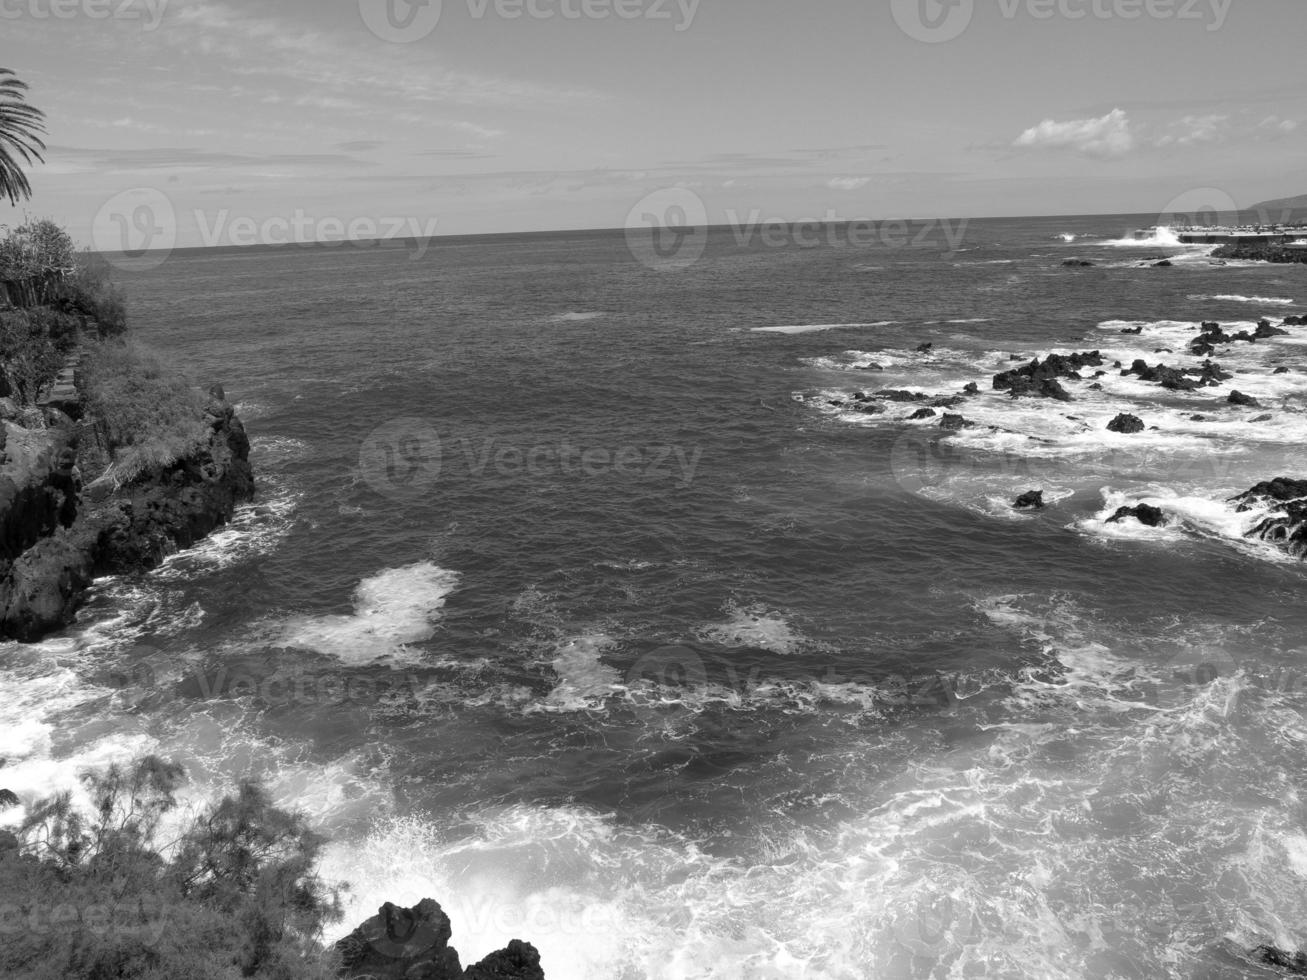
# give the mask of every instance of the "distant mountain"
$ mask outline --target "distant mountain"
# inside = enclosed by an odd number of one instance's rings
[[[1307,218],[1307,194],[1299,196],[1266,201],[1245,209],[1265,216],[1265,220],[1276,221],[1293,220]]]

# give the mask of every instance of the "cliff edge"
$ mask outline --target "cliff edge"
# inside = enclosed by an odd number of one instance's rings
[[[220,387],[213,387],[204,406],[205,437],[197,446],[170,464],[145,470],[121,486],[104,478],[84,487],[83,474],[109,456],[93,418],[76,421],[63,410],[46,407],[40,426],[26,427],[11,419],[3,422],[0,463],[0,635],[31,643],[70,624],[95,577],[153,569],[177,549],[189,547],[231,519],[237,505],[253,497],[254,487],[246,431]]]

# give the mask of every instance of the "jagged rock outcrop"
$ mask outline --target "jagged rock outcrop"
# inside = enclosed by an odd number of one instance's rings
[[[350,980],[506,980],[544,980],[538,951],[528,943],[517,940],[464,971],[457,950],[448,945],[453,933],[450,921],[438,902],[425,898],[412,908],[407,909],[388,903],[336,945],[341,961],[341,976]]]
[[[1023,367],[1000,373],[993,377],[993,389],[1001,391],[1006,390],[1014,397],[1041,397],[1067,401],[1074,400],[1057,379],[1084,380],[1079,372],[1084,367],[1101,367],[1104,362],[1099,351],[1066,355],[1051,354],[1043,360],[1036,358]]]
[[[83,488],[76,464],[77,429],[70,423],[36,431],[8,427],[4,465],[0,469],[0,635],[29,642],[70,624],[95,576],[150,570],[176,549],[190,547],[229,520],[238,504],[252,497],[254,489],[246,432],[219,388],[207,405],[208,440],[194,452],[171,465],[143,475],[115,491],[107,487]]]
[[[1043,491],[1036,491],[1032,490],[1022,494],[1016,500],[1013,505],[1015,509],[1042,509],[1046,506],[1043,497]]]
[[[1231,499],[1241,514],[1260,508],[1274,508],[1275,512],[1247,533],[1248,537],[1273,543],[1293,555],[1307,558],[1307,480],[1295,480],[1283,477],[1258,484],[1246,492]]]
[[[1208,360],[1198,367],[1179,369],[1160,364],[1152,368],[1142,359],[1136,359],[1128,369],[1122,370],[1121,376],[1135,376],[1144,381],[1160,384],[1165,389],[1179,391],[1192,391],[1204,387],[1217,386],[1234,377],[1218,364]]]
[[[1145,431],[1145,423],[1136,416],[1122,413],[1108,423],[1107,430],[1122,434],[1135,434]]]
[[[1133,519],[1146,526],[1154,528],[1164,526],[1166,522],[1164,513],[1160,508],[1146,504],[1140,504],[1134,507],[1121,507],[1107,523],[1120,523],[1128,519]]]

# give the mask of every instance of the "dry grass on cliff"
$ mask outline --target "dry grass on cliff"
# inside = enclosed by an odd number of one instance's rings
[[[85,346],[78,374],[78,384],[89,421],[93,424],[103,450],[109,454],[112,464],[104,476],[120,486],[131,482],[142,474],[171,464],[197,450],[207,439],[210,431],[204,416],[205,398],[180,373],[164,365],[156,355],[132,341],[108,340]]]

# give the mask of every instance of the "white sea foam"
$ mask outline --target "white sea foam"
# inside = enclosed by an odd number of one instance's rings
[[[1291,746],[1307,738],[1303,715],[1253,691],[1240,672],[1186,682],[1167,658],[1199,641],[1233,659],[1258,648],[1218,622],[1192,622],[1157,639],[1131,634],[1132,654],[1099,618],[1063,603],[1018,596],[991,596],[975,601],[992,625],[1043,649],[1041,666],[1011,673],[1005,686],[991,688],[982,738],[953,740],[942,756],[931,727],[899,726],[891,740],[873,734],[847,739],[836,751],[839,778],[810,798],[834,801],[847,816],[818,828],[779,816],[724,856],[654,822],[632,823],[578,805],[488,807],[441,823],[416,817],[380,820],[365,840],[329,845],[322,873],[354,884],[337,936],[388,900],[408,904],[438,896],[453,922],[453,943],[470,963],[521,935],[540,947],[545,972],[580,980],[684,980],[709,976],[727,980],[852,980],[857,977],[958,976],[1043,977],[1198,975],[1237,912],[1247,947],[1268,932],[1293,949],[1307,908],[1299,880],[1307,849],[1293,798],[1268,794],[1250,751],[1272,739]],[[896,775],[883,770],[904,742],[917,745]],[[1241,710],[1240,703],[1255,696],[1258,710]],[[1214,899],[1210,882],[1226,882]]]
[[[621,679],[617,670],[603,663],[600,657],[615,646],[615,641],[604,633],[595,633],[574,637],[561,644],[550,664],[558,679],[556,686],[538,706],[544,710],[569,712],[598,707],[618,689]]]
[[[1291,298],[1248,296],[1236,294],[1222,294],[1213,296],[1191,296],[1190,299],[1197,301],[1216,301],[1240,303],[1249,303],[1263,305],[1276,305],[1289,306],[1297,302]]]
[[[698,635],[708,641],[734,647],[754,647],[782,654],[792,654],[798,651],[805,641],[805,637],[788,623],[783,614],[757,603],[743,607],[730,602],[725,609],[729,618],[724,622],[704,626],[697,631]]]
[[[879,321],[877,322],[792,325],[750,328],[750,332],[761,333],[771,333],[789,335],[797,335],[809,333],[836,330],[879,327],[891,325],[898,321]]]
[[[355,612],[351,615],[305,616],[291,618],[281,628],[281,641],[287,645],[311,649],[351,664],[366,664],[382,659],[398,662],[417,662],[421,655],[407,646],[431,639],[447,596],[457,588],[459,573],[444,569],[431,562],[422,562],[401,568],[389,569],[362,581],[354,595]]]

